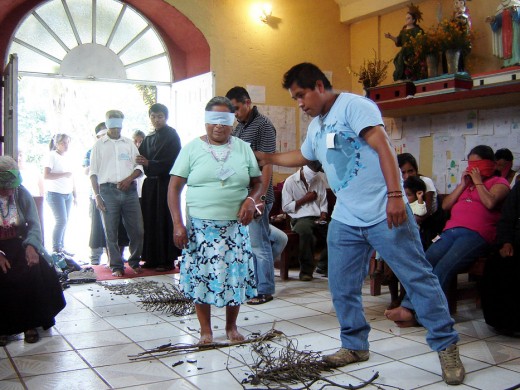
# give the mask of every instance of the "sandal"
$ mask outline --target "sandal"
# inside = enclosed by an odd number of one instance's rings
[[[247,304],[252,305],[258,305],[266,303],[273,300],[273,296],[269,294],[258,294],[257,297],[250,299],[252,300],[247,301]]]
[[[34,329],[30,329],[24,332],[24,338],[25,342],[30,343],[35,343],[39,341],[40,339],[40,337],[37,330],[33,328]]]
[[[10,336],[6,335],[0,335],[0,347],[6,346],[8,343],[8,337]]]

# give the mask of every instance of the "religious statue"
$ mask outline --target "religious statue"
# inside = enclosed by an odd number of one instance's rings
[[[485,19],[490,23],[493,34],[493,54],[503,60],[503,68],[520,64],[520,0],[501,0],[501,4],[497,8],[496,14]]]
[[[415,79],[414,70],[409,66],[415,54],[413,48],[410,44],[411,38],[416,36],[420,33],[424,33],[423,29],[418,24],[422,19],[422,12],[413,3],[408,6],[408,11],[405,18],[405,24],[397,37],[394,36],[389,33],[385,33],[385,37],[392,40],[397,47],[401,47],[401,49],[394,59],[394,63],[395,69],[393,75],[394,82],[395,81]]]

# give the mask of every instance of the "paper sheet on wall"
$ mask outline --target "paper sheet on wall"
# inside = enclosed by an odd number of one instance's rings
[[[477,133],[480,135],[494,135],[494,129],[493,110],[480,110],[478,113],[478,117],[477,121],[478,129]]]
[[[402,136],[403,126],[402,118],[383,118],[383,121],[385,125],[385,129],[391,140],[401,140]]]
[[[433,177],[437,190],[442,193],[451,193],[457,184],[461,174],[461,156],[464,156],[465,141],[464,137],[458,136],[438,135],[434,135],[433,166]]]
[[[518,111],[518,108],[507,107],[502,109],[496,109],[494,117],[494,134],[498,136],[507,136],[511,134],[512,120],[513,112]]]
[[[305,140],[307,134],[307,130],[309,125],[313,118],[304,112],[302,110],[298,109],[299,117],[299,121],[300,141],[300,146],[302,145],[304,140]]]
[[[296,140],[296,126],[295,109],[294,107],[259,105],[258,110],[269,118],[275,127],[277,134],[277,145],[276,152],[285,152],[297,149]],[[273,166],[273,171],[280,173],[293,173],[296,169],[277,166]]]
[[[406,133],[406,137],[413,135],[417,137],[423,137],[430,136],[431,132],[431,120],[430,116],[412,116],[403,118],[403,129]]]
[[[253,103],[265,103],[266,99],[266,93],[265,86],[247,85],[246,84],[246,89],[248,92]]]

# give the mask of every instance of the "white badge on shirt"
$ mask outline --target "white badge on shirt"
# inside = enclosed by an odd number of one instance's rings
[[[119,160],[122,161],[129,161],[130,159],[130,155],[128,153],[124,152],[123,152],[119,154]]]
[[[216,176],[219,180],[223,181],[225,180],[236,173],[232,168],[228,168],[220,167],[217,170]]]
[[[334,141],[335,139],[336,133],[327,133],[326,138],[326,144],[327,148],[332,149],[336,148],[335,147],[335,143]]]

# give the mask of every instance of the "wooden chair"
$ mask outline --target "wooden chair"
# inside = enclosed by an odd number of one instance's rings
[[[488,256],[481,256],[470,266],[466,269],[460,272],[457,277],[451,282],[447,295],[448,304],[451,315],[457,312],[457,300],[475,299],[475,303],[477,307],[480,307],[480,298],[478,288],[478,284],[484,274],[485,264],[488,260]],[[459,275],[464,275],[464,281],[459,278]]]

